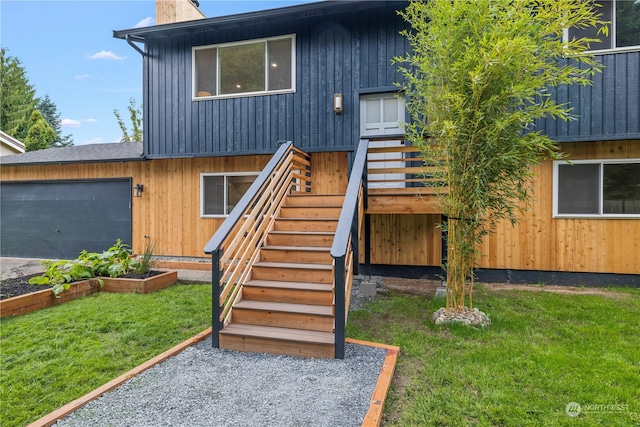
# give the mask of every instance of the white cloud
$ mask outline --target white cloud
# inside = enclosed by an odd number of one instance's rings
[[[153,17],[147,17],[138,22],[134,27],[135,28],[147,27],[153,25],[155,21]]]
[[[81,75],[76,75],[75,74],[74,79],[78,80],[82,80],[87,79],[90,77],[89,74],[83,74]]]
[[[81,127],[81,125],[80,121],[72,119],[62,119],[60,123],[60,126],[63,127]]]
[[[115,60],[123,60],[127,58],[125,57],[121,57],[110,51],[107,51],[103,50],[94,54],[89,57],[91,59],[96,59]]]
[[[83,122],[90,123],[98,123],[98,120],[97,120],[93,118],[86,118],[88,119],[84,119],[80,120]]]

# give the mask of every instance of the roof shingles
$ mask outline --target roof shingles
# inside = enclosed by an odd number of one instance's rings
[[[43,164],[78,163],[121,161],[144,161],[143,144],[139,142],[132,142],[130,143],[106,143],[61,147],[47,149],[0,157],[0,165],[20,165]]]

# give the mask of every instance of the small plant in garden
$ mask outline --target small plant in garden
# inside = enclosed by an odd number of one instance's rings
[[[129,245],[118,239],[114,245],[102,253],[82,251],[78,256],[78,260],[90,266],[96,276],[101,276],[118,277],[129,273],[138,269],[139,263],[131,257],[131,250]]]
[[[46,270],[42,276],[37,276],[30,279],[29,283],[35,285],[53,285],[52,291],[56,297],[65,290],[69,289],[71,282],[79,280],[101,276],[117,277],[131,273],[148,272],[152,265],[153,245],[145,249],[145,254],[140,262],[132,258],[129,245],[118,239],[113,246],[101,253],[82,251],[76,260],[41,261]],[[99,278],[101,287],[103,283]]]
[[[86,264],[77,260],[73,261],[66,260],[54,261],[48,261],[46,260],[41,262],[45,269],[44,275],[34,277],[29,280],[29,283],[35,285],[51,285],[53,294],[58,298],[60,293],[69,288],[71,282],[83,279],[94,278],[93,270]]]
[[[153,258],[154,253],[155,249],[155,242],[151,242],[146,246],[143,254],[137,258],[137,267],[135,267],[135,274],[144,274],[150,272],[153,267],[155,266],[156,262]]]

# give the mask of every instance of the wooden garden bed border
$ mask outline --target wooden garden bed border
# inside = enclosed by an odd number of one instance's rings
[[[71,283],[70,289],[63,291],[57,299],[50,289],[29,293],[0,301],[0,317],[18,316],[93,294],[100,291],[107,292],[124,293],[135,292],[144,294],[153,292],[177,283],[177,271],[167,271],[160,274],[144,279],[110,278],[101,277],[105,285],[101,289],[98,278],[94,278]]]
[[[105,393],[114,389],[133,377],[178,354],[185,349],[202,341],[212,334],[212,327],[204,331],[136,367],[96,389],[50,413],[28,425],[27,427],[48,427],[90,402],[100,397]],[[365,416],[362,427],[380,426],[384,403],[391,383],[400,347],[346,338],[347,343],[369,346],[386,349],[387,353],[380,372],[376,385],[371,397],[369,409]]]

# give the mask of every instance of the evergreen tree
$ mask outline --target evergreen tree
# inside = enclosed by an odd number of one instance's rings
[[[28,130],[28,120],[36,105],[37,99],[34,97],[35,91],[33,87],[29,82],[25,70],[18,59],[7,55],[6,49],[2,48],[0,54],[0,129],[17,139],[21,140],[25,140]]]
[[[26,148],[26,151],[33,151],[50,148],[56,140],[57,136],[55,130],[51,127],[38,110],[34,110],[32,113],[28,123],[28,132],[24,140]]]
[[[73,145],[72,135],[68,135],[62,136],[61,125],[60,127],[61,117],[56,105],[50,98],[48,94],[38,103],[37,108],[47,122],[54,130],[57,136],[52,146],[61,147]]]

